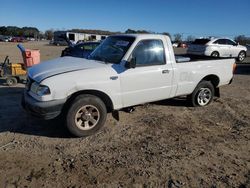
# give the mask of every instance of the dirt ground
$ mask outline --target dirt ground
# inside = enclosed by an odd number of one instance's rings
[[[250,187],[250,64],[239,65],[232,84],[221,88],[221,98],[217,99],[207,107],[201,108],[193,108],[188,106],[184,99],[176,99],[166,100],[136,107],[135,111],[131,113],[120,112],[120,122],[115,121],[109,114],[107,122],[102,131],[95,135],[85,138],[72,138],[69,134],[61,121],[44,121],[27,116],[20,106],[20,100],[24,85],[20,84],[14,87],[8,87],[4,84],[4,80],[0,78],[0,187],[167,187],[171,188],[178,187],[237,187],[241,188]],[[37,48],[41,50],[42,60],[50,59],[59,56],[63,47],[50,46],[43,42],[24,43],[27,48]],[[0,43],[0,58],[3,59],[5,55],[10,55],[12,61],[21,61],[21,56],[14,44]],[[177,53],[183,51],[177,49]]]

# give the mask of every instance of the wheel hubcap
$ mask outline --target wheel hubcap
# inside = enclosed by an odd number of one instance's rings
[[[239,58],[240,61],[243,61],[245,57],[245,54],[244,53],[240,53]]]
[[[82,130],[89,130],[95,127],[97,124],[100,118],[100,113],[98,109],[95,106],[91,105],[86,105],[82,107],[77,111],[77,112],[75,116],[75,123],[78,128]]]
[[[218,57],[218,54],[217,53],[213,53],[212,56],[214,57]]]
[[[8,80],[8,84],[11,85],[13,84],[13,81],[12,80]]]
[[[212,95],[212,93],[210,89],[208,88],[201,88],[198,94],[197,101],[200,106],[204,106],[206,105],[210,102]]]

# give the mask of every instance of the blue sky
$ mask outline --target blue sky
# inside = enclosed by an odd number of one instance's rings
[[[76,28],[89,29],[100,29],[114,31],[124,31],[129,28],[134,29],[143,29],[158,32],[169,32],[172,34],[181,33],[185,36],[189,35],[200,36],[210,35],[217,36],[227,36],[232,37],[236,35],[243,34],[250,37],[250,0],[160,0],[128,0],[124,1],[114,0],[29,0],[22,1],[14,0],[1,0],[0,13],[0,25],[14,25],[22,27],[25,26],[33,26],[38,28],[39,30],[44,31],[51,28],[59,30]]]

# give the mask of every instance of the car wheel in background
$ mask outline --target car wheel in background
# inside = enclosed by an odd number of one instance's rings
[[[6,80],[6,82],[8,86],[12,86],[16,85],[18,81],[17,80],[15,77],[7,77]]]
[[[188,99],[192,106],[200,106],[200,107],[208,105],[213,99],[215,90],[213,84],[209,81],[201,81],[197,86],[191,95],[188,96]]]
[[[243,62],[246,57],[246,52],[245,51],[241,51],[239,54],[237,59],[239,60],[237,61]]]
[[[219,52],[215,51],[211,53],[211,56],[214,57],[219,57]]]
[[[78,137],[88,136],[93,134],[97,132],[105,123],[107,114],[107,110],[105,105],[101,99],[93,95],[84,94],[77,97],[76,98],[73,102],[68,111],[67,114],[66,124],[70,132],[74,135]]]

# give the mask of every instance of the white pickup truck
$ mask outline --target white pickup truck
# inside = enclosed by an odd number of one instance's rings
[[[71,57],[62,57],[39,64],[29,69],[28,74],[28,79],[22,102],[23,107],[32,114],[47,119],[55,118],[61,114],[65,119],[66,124],[70,132],[76,136],[85,136],[93,134],[103,126],[108,112],[117,112],[121,109],[145,103],[181,96],[186,96],[193,106],[204,106],[210,103],[214,96],[219,96],[219,87],[228,84],[232,81],[235,64],[235,59],[203,60],[189,60],[189,58],[178,58],[180,62],[176,61],[171,42],[168,36],[149,34],[141,34],[137,35],[119,35],[109,36],[87,59]]]

